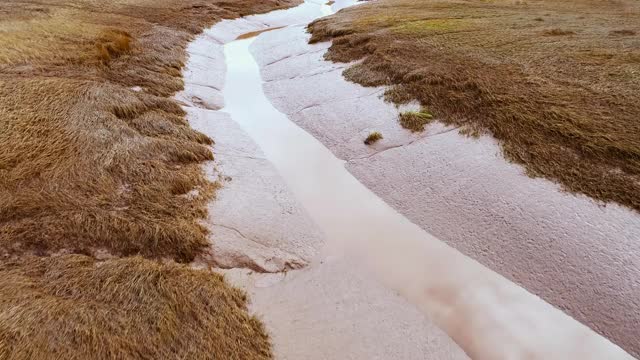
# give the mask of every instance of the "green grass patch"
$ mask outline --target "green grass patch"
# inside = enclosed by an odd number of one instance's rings
[[[420,132],[424,131],[426,125],[430,123],[433,119],[433,115],[425,109],[418,111],[412,111],[404,112],[399,114],[399,121],[402,127],[409,130],[413,132]]]

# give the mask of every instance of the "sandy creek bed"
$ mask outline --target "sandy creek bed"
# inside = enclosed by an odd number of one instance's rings
[[[543,223],[554,214],[569,211],[581,220],[623,240],[631,238],[630,225],[640,228],[639,218],[623,209],[601,210],[587,199],[568,200],[551,185],[524,177],[518,169],[500,159],[495,145],[485,138],[475,144],[447,128],[435,126],[422,135],[412,135],[395,124],[398,109],[378,99],[382,89],[364,88],[342,80],[341,65],[321,60],[329,44],[307,45],[304,24],[352,3],[340,0],[331,7],[310,1],[297,8],[218,23],[190,44],[184,91],[177,98],[184,102],[192,126],[214,138],[216,161],[204,166],[210,178],[224,183],[215,201],[210,204],[211,254],[203,260],[218,267],[231,282],[246,289],[252,301],[251,310],[262,318],[271,334],[277,359],[465,359],[468,355],[475,359],[522,358],[629,358],[621,349],[509,280],[517,281],[541,296],[555,265],[545,261],[554,245],[532,246],[542,254],[530,253],[506,240],[531,238],[560,241],[555,232],[572,239],[583,230],[559,222]],[[382,130],[386,139],[371,149],[361,143],[370,130]],[[235,41],[239,34],[285,26],[254,38]],[[455,172],[469,165],[476,171],[465,179]],[[502,204],[485,214],[488,196]],[[474,173],[498,174],[476,184]],[[532,196],[542,196],[538,206],[523,208]],[[573,274],[577,282],[599,278]],[[625,240],[619,248],[638,247]],[[508,192],[494,186],[499,179]],[[472,258],[508,277],[498,275]],[[451,210],[457,204],[462,211]]]

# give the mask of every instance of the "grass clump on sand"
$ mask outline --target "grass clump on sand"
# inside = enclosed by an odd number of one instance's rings
[[[385,99],[400,104],[416,100],[437,114],[442,122],[492,135],[500,141],[506,158],[525,166],[529,175],[546,177],[562,184],[566,190],[585,194],[601,201],[612,201],[640,211],[640,101],[640,44],[636,35],[640,21],[640,3],[632,0],[601,2],[588,0],[568,1],[537,0],[524,3],[507,0],[483,1],[424,0],[381,0],[350,8],[328,17],[317,20],[310,25],[311,42],[334,40],[326,59],[344,62],[362,60],[344,72],[345,78],[366,86],[389,86]]]
[[[413,132],[420,132],[424,131],[426,125],[432,121],[433,117],[429,112],[425,110],[419,111],[412,111],[404,112],[399,114],[399,121],[402,127],[409,130]]]
[[[225,285],[221,276],[207,271],[194,270],[174,263],[162,264],[136,257],[99,262],[82,255],[67,255],[43,258],[31,257],[0,263],[0,348],[0,359],[225,359],[248,360],[269,359],[271,355],[268,337],[259,321],[246,313],[245,293]]]
[[[364,141],[364,144],[369,145],[371,145],[382,139],[383,139],[383,137],[381,133],[377,131],[373,131],[375,132],[371,132]]]

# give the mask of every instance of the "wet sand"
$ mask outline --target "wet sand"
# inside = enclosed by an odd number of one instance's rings
[[[366,89],[346,81],[341,75],[344,64],[333,64],[322,60],[323,52],[307,44],[308,35],[301,29],[283,29],[287,34],[267,34],[253,44],[253,53],[260,64],[266,94],[277,108],[323,143],[339,158],[346,160],[347,169],[370,189],[413,222],[455,248],[536,294],[630,350],[638,352],[640,331],[640,245],[640,216],[617,205],[603,206],[586,197],[563,193],[557,185],[545,180],[528,178],[521,168],[505,161],[495,141],[489,137],[471,139],[460,135],[456,129],[434,123],[422,134],[412,134],[397,124],[398,109],[380,99],[383,89],[370,88]],[[381,131],[384,139],[371,148],[361,143],[371,131]]]
[[[425,357],[441,359],[467,359],[466,355],[450,338],[422,313],[395,292],[382,286],[345,257],[328,257],[323,251],[325,235],[310,218],[277,170],[247,133],[226,113],[218,110],[226,106],[222,94],[227,68],[220,39],[225,42],[232,41],[247,30],[266,29],[292,20],[289,15],[278,12],[273,18],[263,15],[241,20],[236,28],[230,23],[219,23],[219,28],[210,30],[189,45],[190,58],[185,73],[186,89],[176,97],[184,102],[191,127],[210,135],[215,141],[214,149],[216,160],[204,166],[209,179],[223,183],[209,209],[210,215],[206,225],[212,230],[210,253],[198,261],[195,266],[213,266],[229,280],[249,292],[252,311],[264,321],[272,337],[276,359],[324,359],[333,358],[356,359],[421,359]],[[293,10],[304,22],[325,13],[326,9],[306,4],[306,11],[315,11],[300,17],[300,9]]]
[[[437,358],[466,358],[464,354],[432,321],[437,322],[472,358],[628,358],[618,348],[544,302],[436,239],[395,211],[346,171],[343,162],[321,143],[296,126],[280,110],[282,104],[275,98],[276,110],[264,95],[258,67],[247,48],[254,39],[231,42],[243,33],[299,22],[295,16],[279,13],[271,22],[268,17],[245,19],[236,24],[224,23],[209,30],[191,46],[186,91],[179,96],[191,109],[189,113],[191,125],[214,137],[217,160],[207,168],[212,179],[224,178],[229,169],[237,171],[230,181],[257,186],[224,186],[219,194],[233,208],[233,198],[245,199],[228,214],[223,207],[213,211],[208,225],[212,227],[214,248],[223,242],[231,256],[219,256],[225,252],[212,251],[212,259],[203,260],[215,265],[224,264],[228,278],[248,290],[253,300],[252,309],[262,316],[272,334],[278,358]],[[304,30],[301,26],[265,32],[257,38],[254,53],[266,76],[265,67],[293,59],[303,61],[279,70],[289,78],[304,79],[311,72],[319,76],[334,75],[335,67],[304,55],[322,53],[327,44],[311,47],[288,36]],[[298,110],[295,114],[329,103],[332,95],[348,100],[377,96],[380,89],[337,89],[332,93],[318,92],[309,94],[314,85],[295,93],[281,94],[288,105],[297,106],[310,98],[313,102]],[[301,234],[324,234],[301,240],[291,229]],[[226,82],[221,79],[213,70],[227,71]],[[253,221],[270,219],[274,226],[261,237],[269,222]],[[234,128],[220,108],[241,126]],[[224,48],[227,64],[221,61],[222,43],[228,43]],[[253,197],[263,199],[257,206],[251,206]],[[272,51],[260,54],[258,44]],[[240,157],[251,160],[237,166]],[[264,274],[299,268],[287,273]],[[227,236],[220,228],[228,229],[232,234]],[[257,150],[250,140],[255,141],[262,150]],[[264,88],[273,96],[267,83]]]

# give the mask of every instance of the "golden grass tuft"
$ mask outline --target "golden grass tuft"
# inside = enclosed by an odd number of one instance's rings
[[[519,4],[509,0],[466,2],[450,0],[380,0],[372,3],[346,9],[330,17],[317,20],[309,26],[312,42],[334,40],[326,59],[344,62],[363,60],[344,72],[345,78],[366,86],[389,86],[386,99],[398,103],[406,103],[417,100],[446,123],[470,129],[474,133],[490,133],[499,140],[507,159],[523,165],[531,176],[542,176],[558,182],[567,190],[585,194],[597,200],[616,202],[640,211],[640,101],[640,45],[633,36],[640,17],[640,2],[627,0],[604,3],[590,0],[568,1],[540,0]]]
[[[374,131],[370,133],[364,141],[364,144],[369,145],[371,145],[377,142],[378,141],[383,139],[383,135],[379,132],[378,131]]]
[[[173,263],[161,264],[138,257],[100,261],[81,255],[66,255],[45,258],[29,257],[0,263],[0,337],[0,359],[209,359],[264,360],[272,358],[267,334],[259,321],[246,313],[246,295],[241,291],[227,286],[220,275],[193,269]]]
[[[107,30],[99,37],[96,46],[100,60],[104,63],[108,63],[113,58],[115,58],[131,50],[132,36],[125,31],[113,30]]]
[[[404,112],[399,114],[399,121],[402,127],[409,130],[413,132],[420,132],[424,131],[426,125],[432,121],[433,117],[429,112],[425,110],[419,111],[412,111]]]

